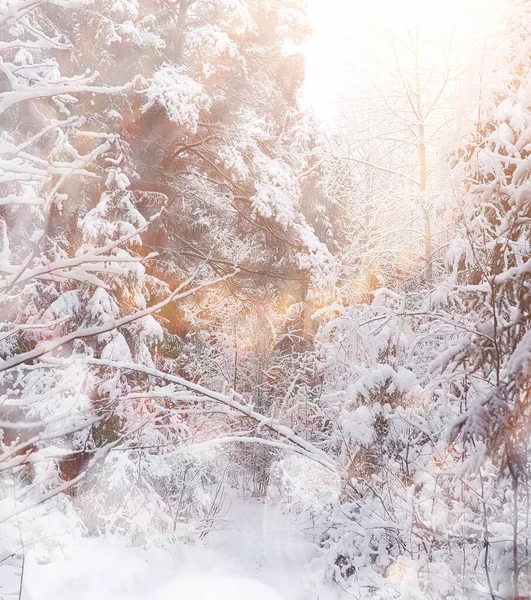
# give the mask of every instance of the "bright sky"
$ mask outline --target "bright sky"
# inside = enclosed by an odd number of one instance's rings
[[[482,30],[491,17],[493,8],[502,5],[503,0],[308,0],[313,34],[306,45],[307,63],[307,82],[304,89],[303,100],[304,105],[313,109],[321,119],[329,120],[333,118],[335,100],[353,83],[353,78],[361,77],[364,66],[371,62],[371,56],[377,56],[382,47],[380,34],[391,29],[399,35],[405,30],[418,26],[424,37],[445,41],[449,40],[453,32],[462,52],[468,52],[467,44],[473,38],[472,34]]]

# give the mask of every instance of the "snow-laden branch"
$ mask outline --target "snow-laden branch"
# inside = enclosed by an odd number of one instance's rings
[[[91,85],[94,76],[77,81],[69,79],[56,82],[46,82],[46,84],[29,87],[19,84],[13,80],[13,76],[4,65],[3,69],[0,63],[0,71],[7,75],[13,85],[13,90],[0,94],[0,114],[19,103],[29,100],[47,98],[58,96],[83,93],[108,94],[113,94],[124,91],[130,88],[130,84],[118,86],[101,86]]]
[[[39,344],[32,350],[17,355],[7,360],[0,361],[0,372],[10,369],[31,360],[40,358],[60,347],[75,340],[89,337],[93,337],[113,330],[133,322],[158,311],[168,304],[175,301],[183,299],[198,292],[202,289],[213,286],[234,276],[238,272],[237,270],[231,273],[203,283],[184,292],[180,291],[191,283],[192,277],[184,282],[166,298],[160,302],[150,307],[118,319],[111,319],[103,325],[84,328],[79,329],[73,332],[50,341]]]
[[[280,424],[278,420],[267,417],[256,411],[253,407],[238,400],[239,396],[235,391],[230,395],[224,394],[214,391],[175,375],[169,374],[154,368],[147,367],[139,364],[86,357],[80,357],[75,360],[81,364],[89,364],[103,366],[140,373],[172,383],[197,393],[197,400],[207,398],[230,408],[247,417],[292,443],[297,448],[299,452],[315,460],[329,469],[335,470],[337,466],[331,458],[323,451],[296,434],[292,429]],[[48,361],[52,364],[69,364],[69,359],[57,359],[53,358]],[[149,393],[141,395],[148,398]],[[173,396],[169,392],[168,397]],[[177,394],[177,398],[183,399]]]
[[[46,433],[42,432],[18,444],[11,446],[0,455],[0,472],[8,470],[20,465],[28,462],[29,453],[31,454],[35,445],[43,442],[66,437],[71,434],[88,428],[100,421],[102,418],[98,418],[86,419],[81,422],[66,428],[51,432]]]
[[[194,442],[190,444],[184,444],[180,447],[164,454],[165,458],[187,453],[195,449],[207,448],[230,443],[242,443],[259,444],[284,450],[290,452],[294,452],[317,462],[328,469],[333,469],[334,465],[330,462],[324,462],[317,457],[305,449],[292,444],[288,444],[273,440],[245,435],[229,435],[227,436],[217,437],[207,440],[199,442]],[[111,451],[134,451],[138,449],[134,446],[129,447],[115,447]],[[157,448],[156,445],[151,448]]]

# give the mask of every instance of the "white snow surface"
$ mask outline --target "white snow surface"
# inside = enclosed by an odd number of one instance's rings
[[[239,500],[233,502],[218,530],[211,533],[204,544],[180,546],[178,552],[125,546],[115,538],[86,538],[78,547],[70,548],[68,558],[56,555],[48,564],[39,564],[30,554],[26,561],[22,600],[298,600],[335,600],[339,598],[335,589],[323,583],[316,547],[303,532],[305,528],[311,527],[311,523],[301,523],[294,515],[283,514],[278,507],[260,502]]]

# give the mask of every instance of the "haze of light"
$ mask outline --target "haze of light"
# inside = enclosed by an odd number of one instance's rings
[[[370,68],[371,62],[380,57],[384,46],[383,35],[390,32],[399,37],[406,35],[408,31],[418,30],[423,40],[437,45],[452,46],[456,53],[467,54],[474,49],[469,46],[476,41],[491,18],[494,10],[501,5],[501,0],[448,0],[443,3],[433,0],[308,0],[310,20],[313,32],[305,47],[307,59],[307,81],[303,91],[303,104],[314,110],[319,118],[331,121],[335,113],[334,105],[347,89],[364,77],[364,71]]]

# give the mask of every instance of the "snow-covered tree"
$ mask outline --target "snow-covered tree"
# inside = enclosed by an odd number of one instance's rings
[[[199,528],[184,535],[205,535],[219,511],[223,482],[231,473],[228,456],[206,451],[211,443],[237,443],[242,439],[316,456],[330,468],[330,459],[291,429],[266,416],[270,406],[253,407],[254,394],[225,386],[189,367],[199,364],[200,346],[191,349],[186,335],[200,319],[211,337],[222,334],[214,315],[205,311],[217,289],[218,306],[247,305],[252,284],[267,298],[280,298],[279,282],[302,279],[315,288],[333,283],[333,257],[304,218],[298,175],[309,168],[309,161],[286,141],[297,121],[297,92],[302,76],[302,59],[296,48],[307,32],[302,4],[273,1],[215,2],[182,0],[168,6],[137,3],[76,2],[10,3],[1,9],[0,115],[3,133],[0,140],[2,357],[0,427],[1,515],[7,542],[2,560],[23,562],[26,550],[34,547],[43,532],[41,518],[51,509],[64,513],[64,530],[128,532],[136,542],[145,541],[146,532],[158,532],[163,540],[182,533],[182,522],[196,520]],[[182,447],[205,445],[205,454],[185,451]],[[199,385],[206,380],[219,389],[214,392]],[[212,358],[219,363],[223,349],[216,349]],[[74,529],[74,507],[82,517]]]

